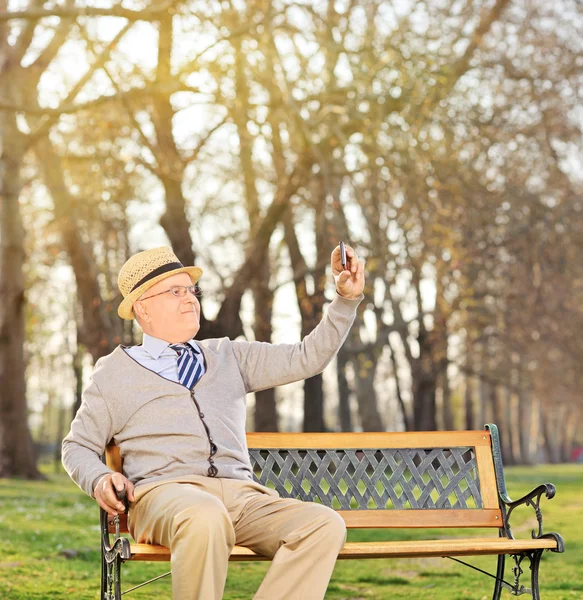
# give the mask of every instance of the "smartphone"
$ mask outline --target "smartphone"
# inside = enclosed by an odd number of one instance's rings
[[[347,259],[345,246],[343,241],[340,241],[340,245],[341,263],[344,270],[346,269],[347,263]]]

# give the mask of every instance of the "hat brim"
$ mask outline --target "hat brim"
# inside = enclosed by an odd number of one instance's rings
[[[182,267],[159,275],[146,282],[127,295],[118,307],[118,314],[122,319],[131,320],[135,318],[133,310],[133,305],[136,300],[150,288],[157,283],[171,276],[184,272],[190,276],[192,284],[196,284],[203,272],[201,268],[193,266],[194,267]]]

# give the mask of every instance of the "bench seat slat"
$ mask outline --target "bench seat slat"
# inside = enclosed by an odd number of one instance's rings
[[[533,549],[557,549],[556,539],[533,539],[511,540],[504,538],[457,538],[459,539],[406,541],[356,542],[347,542],[339,555],[339,559],[376,558],[437,557],[450,556],[508,554]],[[142,544],[131,543],[132,560],[167,561],[171,558],[169,549],[158,545]],[[230,557],[230,561],[270,560],[269,558],[256,554],[250,549],[240,546],[235,546]]]

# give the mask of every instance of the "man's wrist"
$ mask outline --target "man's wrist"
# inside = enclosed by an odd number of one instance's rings
[[[111,474],[112,473],[105,473],[95,478],[93,482],[92,489],[93,495],[95,495],[95,491],[98,486],[104,478]]]
[[[360,293],[355,296],[349,296],[343,295],[336,287],[336,292],[340,297],[345,299],[352,300],[360,298],[362,294]]]
[[[345,315],[351,315],[355,313],[356,307],[360,304],[364,297],[363,294],[355,298],[347,298],[341,295],[336,291],[335,295],[330,305],[330,309]]]

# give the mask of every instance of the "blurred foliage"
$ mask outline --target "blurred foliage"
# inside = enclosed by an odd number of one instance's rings
[[[581,123],[583,16],[576,0],[522,2],[473,0],[424,2],[352,1],[325,2],[189,0],[153,15],[147,4],[129,19],[80,15],[81,3],[57,3],[62,18],[3,21],[1,115],[17,115],[18,129],[32,149],[23,161],[21,201],[27,231],[27,273],[31,297],[53,277],[43,266],[71,261],[81,290],[73,246],[60,242],[71,224],[85,245],[84,256],[93,266],[100,298],[88,291],[72,317],[83,332],[100,305],[113,320],[119,299],[114,276],[129,253],[151,246],[148,234],[162,225],[172,244],[192,248],[205,271],[206,310],[216,311],[253,240],[252,224],[267,213],[283,177],[308,154],[312,166],[291,197],[288,208],[308,272],[316,272],[314,239],[324,234],[332,250],[338,239],[347,239],[367,262],[367,290],[354,331],[346,345],[349,392],[358,399],[357,422],[366,428],[379,419],[374,410],[390,381],[393,408],[381,417],[383,428],[481,427],[485,418],[499,421],[515,460],[529,461],[542,443],[550,460],[566,459],[580,423],[583,349],[577,333],[583,328],[583,224]],[[292,270],[281,225],[275,231],[270,249],[270,287],[275,290],[301,275]],[[39,318],[52,328],[50,311],[36,302],[27,311],[30,352],[42,353]],[[111,336],[96,343],[94,356],[127,333],[113,326]],[[59,47],[43,62],[34,59],[52,45]],[[16,67],[5,58],[21,52]],[[28,77],[34,69],[44,69],[39,79]]]

